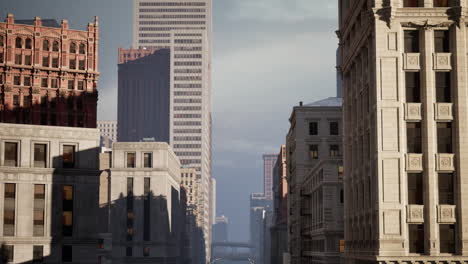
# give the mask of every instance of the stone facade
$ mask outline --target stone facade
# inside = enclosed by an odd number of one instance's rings
[[[345,262],[350,264],[359,263],[468,263],[468,231],[464,227],[468,220],[468,196],[466,192],[467,168],[468,128],[466,124],[468,109],[467,100],[467,48],[466,1],[407,1],[393,0],[357,1],[339,1],[339,32],[341,56],[340,68],[343,78],[345,165]]]
[[[98,239],[101,232],[99,221],[99,166],[97,157],[99,152],[99,131],[95,129],[9,124],[0,124],[0,209],[0,242],[3,246],[3,260],[12,263],[30,263],[34,260],[42,260],[46,263],[72,262],[77,263],[97,263],[100,256],[98,249]]]
[[[15,20],[13,14],[9,14],[4,22],[0,22],[0,96],[0,122],[9,123],[96,128],[96,121],[98,65],[98,46],[99,42],[98,19],[88,25],[87,30],[83,31],[69,29],[68,20],[63,20],[60,26],[55,20],[41,20],[38,16],[33,20]]]
[[[290,120],[291,126],[286,141],[287,178],[288,182],[288,238],[289,252],[291,256],[291,263],[295,264],[312,263],[339,263],[339,243],[343,236],[343,228],[342,217],[343,205],[340,198],[340,194],[342,190],[342,183],[340,170],[342,157],[341,153],[342,143],[341,98],[327,98],[327,99],[306,105],[301,105],[294,107]]]
[[[101,147],[103,147],[109,149],[111,148],[113,143],[118,141],[117,140],[117,121],[98,121],[97,124],[97,128],[99,129],[101,137]]]

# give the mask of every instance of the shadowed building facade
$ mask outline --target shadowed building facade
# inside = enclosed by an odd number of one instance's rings
[[[339,1],[340,68],[343,79],[345,166],[345,260],[347,264],[362,263],[405,263],[409,264],[430,263],[468,263],[468,203],[467,182],[468,178],[467,75],[467,42],[468,36],[466,18],[467,1],[447,1],[435,0],[415,1],[378,0],[374,1]]]

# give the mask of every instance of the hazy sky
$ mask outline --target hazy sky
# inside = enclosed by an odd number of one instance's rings
[[[289,125],[288,120],[292,107],[300,101],[309,102],[335,95],[335,51],[338,43],[335,34],[337,19],[337,3],[332,0],[214,0],[213,119],[213,174],[217,181],[217,214],[225,214],[230,220],[230,239],[236,241],[247,240],[249,229],[249,193],[263,191],[262,178],[262,153],[278,152],[285,139]],[[132,0],[0,0],[0,13],[2,21],[8,13],[13,13],[17,19],[31,19],[38,15],[43,18],[68,19],[73,29],[84,29],[94,16],[99,16],[100,34],[99,70],[102,74],[98,85],[99,93],[98,119],[116,119],[117,51],[118,46],[130,47],[132,34]]]

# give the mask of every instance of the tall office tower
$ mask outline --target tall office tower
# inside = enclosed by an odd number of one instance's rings
[[[377,1],[340,1],[339,28],[340,45],[342,49],[341,68],[343,76],[345,139],[345,252],[346,263],[466,263],[468,256],[468,196],[466,189],[468,164],[467,89],[467,38],[466,13],[467,1]]]
[[[10,13],[5,22],[0,23],[0,87],[1,91],[0,112],[2,120],[0,127],[0,211],[1,226],[0,231],[1,263],[98,263],[100,256],[98,245],[100,227],[97,223],[99,212],[99,132],[96,128],[96,93],[98,28],[97,19],[84,31],[70,30],[65,19],[60,26],[55,20],[42,20],[37,17],[33,20],[15,20]]]
[[[202,199],[210,200],[211,156],[211,92],[212,6],[212,0],[134,0],[134,31],[133,44],[134,48],[169,48],[171,52],[170,139],[170,143],[183,165],[195,166],[198,176],[202,181],[202,188],[201,193]],[[204,227],[206,239],[207,259],[210,255],[211,219],[211,208],[203,208],[205,214],[204,221]]]
[[[133,142],[148,141],[165,142],[169,143],[170,131],[170,54],[169,49],[157,49],[151,48],[147,49],[143,48],[139,49],[125,49],[119,48],[118,85],[118,142]]]
[[[265,154],[261,157],[263,157],[264,167],[263,165],[264,175],[264,192],[266,199],[271,200],[273,200],[273,171],[276,161],[278,157],[278,154]]]
[[[213,229],[213,241],[216,242],[227,242],[228,240],[228,226],[229,222],[227,217],[223,215],[222,216],[216,217]]]
[[[266,211],[271,211],[272,204],[271,200],[267,199],[263,193],[254,193],[250,195],[250,238],[249,242],[252,247],[251,250],[251,254],[253,255],[255,263],[266,264],[263,259],[264,240],[265,223],[264,219]]]
[[[287,175],[289,191],[288,201],[289,205],[288,226],[289,233],[288,240],[289,249],[292,264],[316,262],[339,264],[339,253],[338,248],[340,241],[343,237],[343,205],[341,197],[342,188],[342,115],[341,98],[331,97],[310,104],[295,106],[290,117],[291,126],[286,139],[286,157],[288,165]]]
[[[8,123],[96,128],[97,86],[98,43],[99,38],[97,18],[95,23],[90,23],[85,31],[69,29],[68,21],[63,20],[61,24],[52,19],[42,20],[38,17],[33,20],[15,20],[13,14],[8,14],[6,21],[0,23],[0,75],[0,83],[3,87],[0,93],[0,122]]]
[[[104,147],[109,149],[112,148],[112,144],[117,141],[117,121],[113,120],[115,121],[97,121],[97,128],[99,129],[101,137],[101,147]]]

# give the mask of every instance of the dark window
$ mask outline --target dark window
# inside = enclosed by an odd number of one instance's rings
[[[435,48],[435,52],[438,53],[445,53],[450,52],[450,35],[448,30],[435,30],[434,32]]]
[[[43,108],[47,108],[48,104],[48,97],[46,96],[42,96],[41,99],[41,107]]]
[[[440,253],[445,253],[454,254],[455,252],[455,225],[440,224],[439,226],[440,230]]]
[[[47,167],[46,166],[47,147],[47,145],[45,144],[34,144],[34,167],[43,168]]]
[[[344,202],[344,192],[342,188],[340,191],[340,203],[343,204]]]
[[[405,52],[408,53],[419,53],[419,31],[413,30],[407,30],[405,31],[404,32]]]
[[[26,86],[31,86],[31,77],[27,76],[25,76],[23,81],[23,85]]]
[[[19,37],[17,37],[15,41],[15,47],[18,48],[22,48],[22,39]]]
[[[127,153],[126,156],[126,160],[127,168],[135,168],[135,155],[137,154],[133,153]]]
[[[49,51],[50,45],[48,40],[44,40],[43,43],[43,50],[45,51]]]
[[[85,44],[81,43],[79,46],[79,53],[81,54],[85,54],[86,47]]]
[[[0,52],[0,63],[3,63],[4,61],[4,56],[3,52]]]
[[[330,122],[330,135],[339,135],[339,123],[337,122]]]
[[[6,245],[2,246],[2,251],[3,251],[1,256],[2,258],[3,263],[6,263],[13,262],[14,258],[14,246],[12,245]]]
[[[144,168],[152,168],[152,153],[145,153],[143,154],[144,158]]]
[[[72,252],[73,252],[72,247],[71,245],[63,245],[62,248],[62,262],[71,262],[73,261],[73,257]]]
[[[72,69],[76,69],[76,60],[74,59],[70,59],[69,68]]]
[[[33,246],[33,263],[43,263],[43,246]]]
[[[84,90],[84,81],[78,81],[78,90]]]
[[[54,41],[53,44],[53,51],[59,51],[59,42],[58,41]]]
[[[4,147],[5,145],[4,154],[4,166],[12,166],[14,167],[18,166],[18,143],[12,142],[5,142]]]
[[[27,38],[25,42],[25,48],[28,49],[32,49],[32,40],[29,38]]]
[[[71,43],[70,46],[69,52],[72,53],[76,53],[76,44],[75,43]]]
[[[439,102],[451,102],[451,76],[450,72],[436,72],[436,101]]]
[[[410,250],[409,248],[410,253],[424,254],[424,241],[425,243],[424,234],[424,225],[420,224],[409,224],[408,226],[409,238],[409,244]]]
[[[13,95],[13,106],[15,107],[19,107],[20,105],[20,100],[19,95]]]
[[[28,66],[32,65],[32,56],[30,55],[25,55],[25,65],[30,65]]]
[[[21,77],[19,75],[15,75],[14,78],[14,82],[13,80],[14,85],[21,85]]]
[[[404,0],[404,5],[402,6],[407,7],[423,7],[423,5],[419,3],[421,2],[419,1],[423,1],[421,0]]]
[[[133,253],[132,255],[132,247],[126,247],[126,256],[128,257],[132,257]]]
[[[133,195],[133,178],[127,178],[127,199],[126,197],[127,203],[127,235],[126,240],[130,242],[133,238],[133,231],[134,215],[133,200],[134,202]]]
[[[59,66],[59,59],[57,57],[53,57],[52,60],[52,67],[54,68],[58,68]]]
[[[421,123],[419,122],[408,122],[407,125],[407,152],[410,153],[422,153],[422,138]]]
[[[45,221],[44,216],[45,194],[45,185],[41,184],[35,184],[34,187],[34,205],[33,218],[34,216],[33,223],[33,235],[36,237],[44,236],[44,225]]]
[[[44,87],[48,87],[48,79],[46,78],[42,78],[41,81],[41,86]]]
[[[15,54],[15,64],[21,65],[22,63],[22,55],[20,54]]]
[[[150,241],[150,235],[151,234],[150,227],[150,202],[151,196],[150,198],[151,193],[150,182],[151,184],[150,178],[145,177],[144,180],[144,216],[143,221],[144,219],[143,233],[143,237],[144,241]]]
[[[74,191],[73,186],[63,186],[63,198],[62,202],[63,204],[62,211],[63,209],[62,216],[62,235],[65,236],[72,236],[73,232],[73,222],[74,196]]]
[[[310,145],[309,148],[309,157],[311,160],[318,159],[319,157],[318,145]]]
[[[58,88],[58,79],[51,79],[51,87],[54,88]]]
[[[150,255],[150,248],[148,247],[144,247],[143,250],[143,256],[145,257],[149,257]]]
[[[80,60],[79,63],[79,70],[85,70],[85,60]]]
[[[75,157],[76,153],[75,150],[75,146],[71,145],[63,145],[63,167],[66,168],[74,168],[75,166]]]
[[[6,236],[14,236],[15,226],[15,219],[16,197],[16,184],[10,183],[6,183],[4,187],[5,187],[4,200],[4,218],[3,235]]]
[[[420,103],[421,102],[421,98],[420,81],[420,73],[418,72],[406,72],[405,77],[406,75],[406,102],[416,103]]]
[[[30,107],[32,102],[32,96],[28,95],[27,95],[23,97],[23,106],[26,107]]]
[[[44,56],[43,59],[42,65],[45,67],[49,67],[49,60],[50,60],[48,56]]]
[[[3,47],[4,45],[4,36],[2,35],[0,35],[0,47]]]
[[[74,89],[74,80],[68,80],[68,89]]]
[[[423,177],[422,173],[409,173],[407,177],[408,177],[408,204],[417,205],[422,205],[424,204],[423,195]]]
[[[454,175],[449,173],[441,173],[438,175],[439,197],[439,204],[444,205],[454,205]]]
[[[438,153],[451,153],[453,152],[452,143],[452,124],[447,122],[438,122],[437,125],[437,149]]]
[[[316,122],[310,122],[309,125],[309,135],[318,135],[318,123]]]
[[[339,147],[339,145],[330,145],[330,157],[341,157],[340,145]]]

